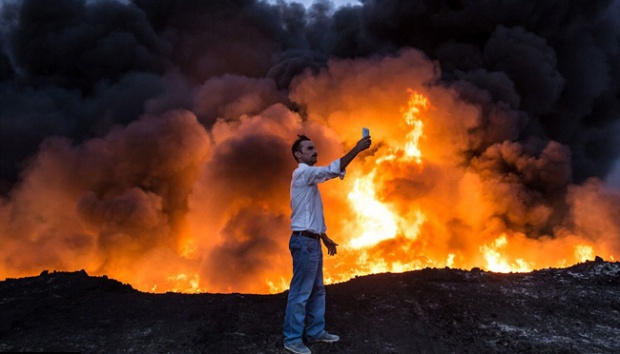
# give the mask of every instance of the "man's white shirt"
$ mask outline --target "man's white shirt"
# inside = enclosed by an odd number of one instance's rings
[[[292,213],[291,216],[291,229],[294,231],[308,231],[316,233],[324,233],[326,229],[324,218],[322,201],[318,187],[318,184],[337,177],[344,178],[345,172],[340,172],[340,159],[331,162],[328,166],[310,166],[304,163],[299,163],[298,168],[293,172],[290,190],[291,204]]]

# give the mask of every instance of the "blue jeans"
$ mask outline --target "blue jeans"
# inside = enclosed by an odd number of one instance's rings
[[[307,318],[306,336],[310,338],[316,338],[323,334],[325,325],[324,317],[325,313],[325,292],[322,267],[323,263],[322,249],[320,241],[300,235],[292,234],[289,243],[289,247],[293,260],[293,276],[291,281],[284,321],[284,343],[302,342],[302,336],[305,322]]]

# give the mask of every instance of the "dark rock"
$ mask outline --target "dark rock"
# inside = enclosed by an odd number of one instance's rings
[[[537,353],[620,353],[620,339],[616,332],[620,325],[620,287],[618,282],[620,264],[594,261],[563,269],[548,269],[527,273],[501,274],[478,270],[428,269],[399,274],[381,274],[358,277],[345,283],[327,286],[327,330],[341,335],[341,341],[331,344],[311,344],[312,353],[434,353],[438,354]],[[90,277],[81,271],[56,273],[0,282],[0,351],[66,351],[96,353],[286,353],[282,347],[282,322],[287,293],[269,295],[233,294],[152,294],[138,292],[129,285],[104,277]]]

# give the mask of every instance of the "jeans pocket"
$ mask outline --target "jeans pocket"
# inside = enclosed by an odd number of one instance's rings
[[[313,253],[317,252],[317,249],[320,248],[320,244],[317,240],[310,238],[305,238],[305,245],[306,249],[309,253]]]
[[[290,239],[289,244],[289,249],[292,255],[306,247],[301,238],[301,237],[296,236],[292,236]]]

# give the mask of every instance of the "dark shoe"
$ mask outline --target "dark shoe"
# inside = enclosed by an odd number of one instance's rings
[[[302,342],[296,342],[294,343],[286,343],[284,344],[284,348],[294,353],[299,354],[311,354],[311,353],[310,349],[305,346]]]
[[[310,343],[323,342],[331,343],[339,341],[339,336],[332,334],[327,333],[329,332],[322,332],[324,333],[320,336],[316,338],[308,338],[308,342]]]

